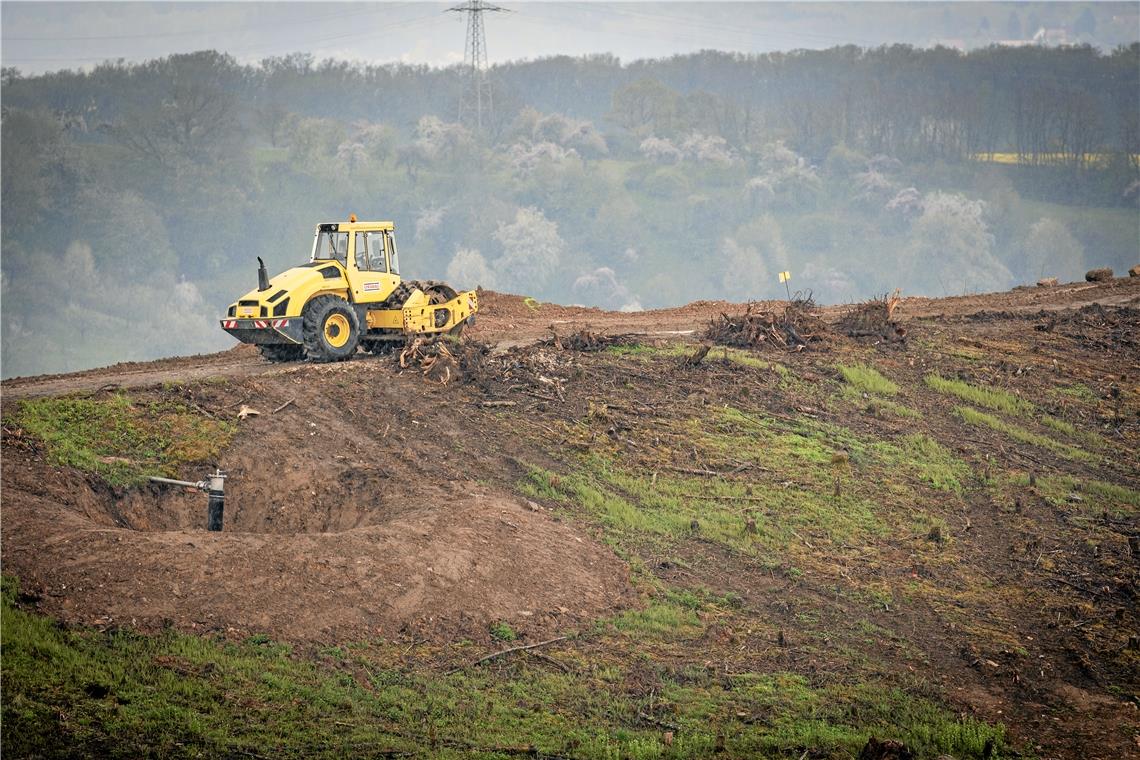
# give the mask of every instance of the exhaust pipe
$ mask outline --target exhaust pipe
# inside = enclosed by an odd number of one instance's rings
[[[260,257],[256,257],[259,263],[258,274],[258,291],[265,291],[270,289],[269,279],[267,271],[263,261]]]

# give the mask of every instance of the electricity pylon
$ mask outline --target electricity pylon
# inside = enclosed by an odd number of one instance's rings
[[[460,12],[468,14],[464,62],[464,70],[467,80],[460,97],[459,118],[460,123],[473,124],[478,131],[482,130],[484,122],[491,123],[493,116],[492,88],[488,73],[485,32],[482,14],[486,12],[507,12],[507,9],[482,0],[469,0],[465,3],[448,9],[448,12]]]

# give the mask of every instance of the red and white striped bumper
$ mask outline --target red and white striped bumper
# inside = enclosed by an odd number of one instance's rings
[[[220,320],[221,327],[239,341],[254,344],[302,344],[302,320],[299,316],[293,318],[274,319],[230,318]]]

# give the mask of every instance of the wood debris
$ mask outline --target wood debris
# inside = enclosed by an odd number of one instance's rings
[[[474,382],[482,384],[488,375],[494,372],[490,364],[491,345],[475,341],[458,342],[420,337],[412,341],[396,356],[400,369],[418,368],[427,381],[442,385],[457,382]]]
[[[903,341],[906,337],[906,329],[895,322],[895,312],[901,300],[900,290],[896,289],[893,293],[874,298],[854,306],[839,319],[838,326],[840,331],[850,337],[874,337],[889,341]]]
[[[825,340],[827,328],[816,312],[816,306],[811,297],[807,296],[789,301],[782,311],[761,310],[755,302],[748,303],[743,314],[730,316],[724,312],[710,323],[705,332],[704,338],[720,345],[748,348],[776,348],[800,352],[813,343],[819,343]]]
[[[629,336],[617,335],[609,335],[593,332],[587,329],[583,329],[566,336],[559,336],[552,325],[549,328],[552,334],[551,338],[541,341],[540,345],[551,346],[559,350],[569,350],[587,352],[598,351],[614,345],[620,345],[626,342]]]

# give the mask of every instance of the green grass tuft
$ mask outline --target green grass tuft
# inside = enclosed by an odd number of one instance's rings
[[[1121,485],[1093,479],[1080,479],[1066,475],[1046,476],[1036,477],[1036,490],[1047,500],[1057,506],[1068,505],[1090,514],[1098,514],[1105,512],[1115,517],[1126,518],[1135,515],[1140,509],[1140,491]],[[1022,476],[1014,480],[1020,487],[1028,486],[1028,476]],[[1079,501],[1072,499],[1072,495],[1079,496]]]
[[[1066,459],[1088,461],[1095,461],[1095,457],[1087,451],[1067,444],[1062,443],[1043,435],[1031,431],[970,407],[957,406],[954,411],[961,419],[970,424],[986,426],[1003,433],[1017,441],[1047,449]]]
[[[1049,415],[1043,415],[1041,420],[1044,425],[1082,443],[1089,448],[1098,449],[1104,447],[1104,440],[1094,432],[1081,429],[1068,422]]]
[[[844,381],[856,389],[873,395],[888,396],[893,396],[897,394],[899,389],[897,385],[883,376],[874,368],[866,364],[845,365],[839,364],[837,368],[843,377]]]
[[[489,632],[493,639],[500,641],[513,641],[517,639],[518,635],[509,624],[504,621],[500,621],[494,623],[489,626]]]
[[[1050,392],[1054,394],[1061,394],[1088,403],[1097,403],[1099,399],[1095,392],[1083,383],[1077,383],[1070,386],[1052,388]]]
[[[929,436],[920,433],[904,436],[895,443],[902,454],[903,461],[915,471],[921,480],[936,489],[961,494],[971,471],[966,463]]]
[[[664,344],[644,344],[638,343],[606,347],[605,352],[610,354],[644,359],[655,358],[669,358],[690,357],[697,349],[697,344],[682,342],[673,342]],[[714,346],[709,352],[705,361],[721,360],[756,369],[772,370],[785,377],[787,373],[787,368],[759,357],[751,352],[732,347]]]
[[[998,411],[1017,416],[1030,416],[1034,411],[1034,405],[1006,391],[972,385],[960,380],[943,378],[935,373],[925,376],[926,385],[941,393],[953,395],[963,400]]]

